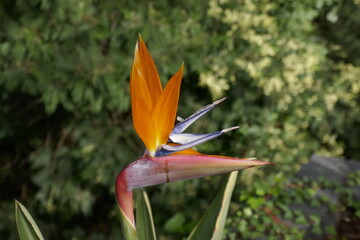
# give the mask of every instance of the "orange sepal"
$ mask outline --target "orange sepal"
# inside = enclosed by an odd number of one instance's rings
[[[181,83],[182,79],[183,65],[182,65],[176,74],[170,79],[165,88],[163,92],[155,106],[152,116],[153,121],[156,129],[156,136],[157,146],[159,146],[166,143],[171,132],[173,128],[175,121],[178,104]]]
[[[139,33],[138,50],[137,48],[140,61],[140,70],[143,76],[145,83],[147,87],[150,98],[151,98],[152,106],[149,111],[153,111],[153,107],[154,108],[156,103],[160,97],[162,93],[162,88],[159,76],[154,62],[142,38],[140,34]]]
[[[178,152],[175,152],[169,155],[205,155],[201,153],[194,150],[195,149],[188,148],[190,149],[186,149]]]
[[[130,79],[130,90],[132,110],[132,115],[133,119],[134,127],[137,133],[147,148],[150,152],[154,152],[156,148],[156,130],[154,124],[152,120],[152,110],[154,107],[155,103],[149,91],[148,86],[143,69],[143,62],[140,52],[139,48],[139,44],[137,44],[135,50],[135,55],[131,74]]]

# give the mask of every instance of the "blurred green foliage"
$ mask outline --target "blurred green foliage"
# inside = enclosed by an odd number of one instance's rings
[[[254,157],[275,163],[276,167],[267,167],[244,171],[235,192],[235,197],[248,196],[249,200],[242,206],[244,214],[254,215],[254,209],[262,204],[261,198],[250,200],[250,193],[255,191],[257,196],[261,196],[261,190],[271,186],[277,189],[314,153],[360,159],[360,12],[360,0],[283,0],[263,1],[209,0],[160,1],[38,0],[2,0],[0,4],[0,176],[0,235],[7,239],[17,239],[13,211],[13,198],[18,199],[29,208],[47,239],[114,239],[121,235],[119,218],[114,197],[113,181],[123,166],[138,158],[144,150],[132,127],[129,99],[128,82],[137,32],[141,32],[157,65],[163,84],[185,62],[185,72],[178,114],[184,118],[204,105],[222,96],[229,96],[228,100],[193,127],[193,132],[208,132],[239,124],[241,129],[197,148],[204,153],[244,157]],[[219,177],[179,182],[148,188],[156,225],[165,226],[160,239],[179,239],[180,234],[193,227],[210,202],[209,192],[218,186]],[[229,235],[250,231],[248,222],[241,222],[234,212],[229,212],[231,221],[240,221]],[[271,224],[273,231],[283,231],[280,225],[278,229]]]

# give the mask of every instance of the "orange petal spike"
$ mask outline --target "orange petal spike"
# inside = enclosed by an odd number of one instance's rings
[[[158,100],[160,97],[162,93],[162,88],[159,76],[154,62],[140,34],[139,35],[139,43],[138,52],[140,60],[140,70],[146,83],[147,88],[153,105],[150,109],[151,112],[155,106],[155,104]]]
[[[133,101],[132,106],[132,112],[134,127],[137,133],[150,153],[154,153],[156,149],[156,130],[152,120],[151,119],[151,115],[143,104],[138,101]]]
[[[169,81],[165,88],[163,93],[156,104],[152,116],[152,118],[156,128],[156,136],[157,146],[159,146],[166,143],[175,123],[176,114],[177,110],[180,91],[181,81],[182,81],[183,63],[178,71]]]
[[[139,49],[139,45],[137,42],[135,49],[134,60],[131,73],[130,81],[130,85],[131,97],[137,99],[141,97],[147,107],[149,112],[152,111],[153,108],[155,104],[152,97],[151,97],[148,86],[143,69],[143,65]]]
[[[134,127],[137,133],[145,145],[147,149],[151,152],[155,151],[156,147],[156,130],[152,118],[151,110],[155,104],[152,99],[145,80],[142,68],[141,57],[139,53],[138,43],[135,49],[135,55],[130,80],[130,90],[132,110],[132,115],[133,119]]]

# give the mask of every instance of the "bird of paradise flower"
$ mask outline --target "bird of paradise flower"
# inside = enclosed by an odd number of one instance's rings
[[[141,158],[125,167],[117,176],[115,189],[116,197],[122,216],[135,227],[135,220],[133,210],[133,189],[174,181],[196,178],[240,170],[251,167],[271,164],[251,158],[245,158],[241,159],[229,157],[203,154],[191,149],[195,146],[215,138],[226,132],[239,128],[233,127],[211,133],[203,134],[183,133],[190,125],[225,99],[223,98],[198,110],[196,113],[174,125],[175,122],[183,71],[183,63],[178,71],[169,81],[163,90],[156,67],[140,34],[135,49],[135,53],[130,80],[130,88],[133,124],[137,133],[146,147],[144,154]]]

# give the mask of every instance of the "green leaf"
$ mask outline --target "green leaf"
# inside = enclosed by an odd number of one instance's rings
[[[121,218],[121,222],[122,226],[123,236],[125,240],[138,240],[137,235],[135,227],[130,220],[129,220],[121,209],[120,207]]]
[[[206,239],[217,240],[222,239],[222,235],[228,210],[232,194],[236,181],[238,173],[237,171],[230,173],[228,179],[222,185],[220,190],[207,211],[203,216],[197,225],[193,230],[188,239],[189,240],[197,240]]]
[[[136,222],[137,232],[139,239],[140,240],[156,240],[155,228],[154,226],[152,213],[149,200],[147,195],[145,191],[140,189],[140,193],[138,195],[136,207],[137,207],[136,216]]]
[[[17,227],[20,239],[23,240],[44,240],[39,228],[38,227],[28,211],[24,206],[17,201],[15,199],[15,215]]]

